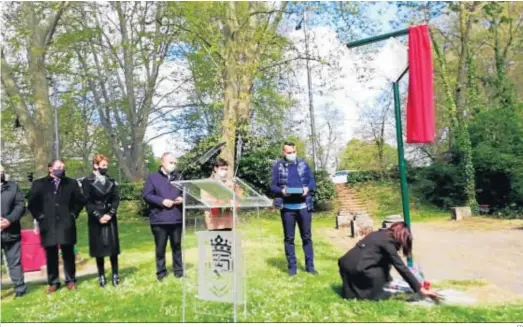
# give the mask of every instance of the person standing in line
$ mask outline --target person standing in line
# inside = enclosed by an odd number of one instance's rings
[[[86,199],[86,209],[88,216],[88,224],[89,246],[90,256],[96,258],[98,273],[99,286],[103,288],[107,283],[105,275],[104,258],[109,256],[112,270],[112,282],[113,286],[117,286],[120,282],[118,270],[118,256],[120,252],[117,218],[117,212],[120,201],[119,189],[115,180],[107,175],[108,170],[109,160],[106,156],[99,154],[92,159],[93,170],[92,174],[83,179],[82,184],[83,193]]]
[[[285,252],[288,265],[288,272],[290,276],[296,275],[297,271],[297,266],[294,241],[296,225],[297,223],[301,236],[303,249],[305,256],[305,266],[306,272],[314,275],[318,274],[314,266],[314,260],[312,236],[311,232],[313,203],[312,194],[316,186],[314,177],[310,168],[305,160],[297,158],[296,145],[291,142],[285,142],[283,148],[284,159],[276,161],[273,167],[272,177],[271,190],[276,196],[274,201],[275,207],[280,209],[284,234],[284,238]]]
[[[162,163],[157,172],[151,174],[147,177],[142,194],[144,199],[150,205],[150,220],[151,228],[155,243],[156,271],[158,281],[162,281],[167,275],[166,262],[165,255],[167,243],[169,239],[172,252],[173,268],[173,273],[176,278],[182,278],[184,273],[183,270],[181,245],[183,224],[182,223],[182,206],[183,204],[182,191],[171,184],[174,181],[183,179],[181,175],[175,171],[177,162],[174,156],[170,153],[164,153],[161,158]]]
[[[65,282],[69,290],[76,290],[76,270],[74,248],[77,241],[76,220],[84,205],[85,201],[77,181],[65,176],[65,165],[63,160],[57,159],[48,164],[49,175],[34,181],[28,199],[28,208],[32,215],[38,222],[42,244],[46,253],[48,288],[46,293],[51,294],[58,290],[61,286],[59,278],[59,262],[58,258],[59,252],[58,245],[61,249],[64,266]]]
[[[7,181],[4,171],[4,167],[0,166],[1,200],[1,248],[5,255],[10,277],[14,285],[16,299],[21,297],[27,293],[27,287],[24,281],[24,275],[21,263],[21,231],[20,220],[25,212],[25,201],[24,196],[16,183]]]

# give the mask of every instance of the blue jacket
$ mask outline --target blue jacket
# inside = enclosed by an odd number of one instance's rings
[[[172,185],[171,182],[175,180],[179,180],[183,179],[179,174],[169,175],[164,174],[160,168],[158,171],[149,175],[146,180],[143,191],[143,198],[150,206],[150,225],[171,224],[175,224],[182,223],[182,214],[183,204],[174,206],[170,208],[165,207],[162,203],[165,199],[175,200],[178,197],[182,196],[182,191],[178,188]]]
[[[271,191],[275,194],[274,204],[276,208],[283,209],[283,196],[282,191],[284,186],[288,185],[288,169],[289,163],[285,160],[279,160],[274,163],[272,175]],[[309,165],[302,159],[297,159],[297,170],[303,187],[309,187],[309,192],[305,199],[308,210],[313,210],[312,192],[314,192],[316,187],[315,180]]]

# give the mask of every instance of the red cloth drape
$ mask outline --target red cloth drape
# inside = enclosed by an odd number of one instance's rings
[[[36,233],[32,230],[21,230],[21,261],[22,267],[24,272],[36,271],[40,270],[41,267],[46,265],[46,257],[44,248],[41,245],[40,234]]]
[[[433,84],[433,67],[431,45],[429,30],[427,25],[422,25],[409,28],[408,50],[409,72],[409,84],[406,117],[407,115],[407,143],[429,143],[434,141],[435,137],[435,122]]]

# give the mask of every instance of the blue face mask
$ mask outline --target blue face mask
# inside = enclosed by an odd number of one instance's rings
[[[289,161],[296,161],[296,153],[292,153],[294,154],[289,154],[285,155],[286,160]]]

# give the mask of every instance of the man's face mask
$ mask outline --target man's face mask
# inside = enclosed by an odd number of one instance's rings
[[[167,172],[170,173],[174,172],[176,168],[176,164],[169,164],[166,169]]]
[[[101,173],[99,174],[105,176],[107,174],[108,170],[108,168],[98,168],[98,172]]]
[[[54,169],[53,171],[53,175],[57,177],[58,178],[63,178],[65,175],[65,169]]]
[[[296,159],[296,153],[291,153],[293,154],[286,154],[285,157],[287,161],[295,161]]]
[[[2,183],[6,182],[6,177],[4,173],[2,173],[4,172],[0,173],[0,180]]]

